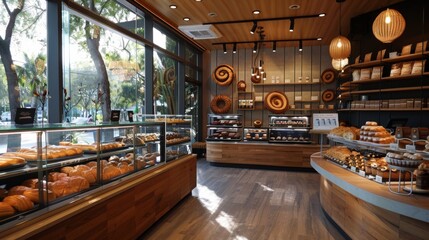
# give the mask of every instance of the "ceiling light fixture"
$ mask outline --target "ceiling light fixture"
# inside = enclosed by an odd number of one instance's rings
[[[170,7],[169,5],[170,9],[176,9],[177,7],[177,5],[170,5]]]
[[[299,49],[298,49],[300,52],[303,51],[303,44],[302,40],[299,40]]]
[[[223,44],[223,50],[224,54],[227,54],[226,44]]]
[[[329,52],[332,59],[342,59],[347,58],[350,56],[351,52],[351,44],[349,40],[345,37],[341,35],[341,3],[345,1],[346,0],[336,0],[339,4],[339,32],[340,34],[331,41],[329,48]]]
[[[190,18],[188,17],[184,17],[183,20],[186,21],[190,21]]]
[[[252,13],[255,15],[258,15],[262,12],[259,10],[254,10]]]
[[[406,23],[404,18],[401,13],[396,10],[387,8],[387,9],[380,13],[376,18],[373,23],[372,30],[375,37],[380,41],[384,43],[390,43],[396,39],[401,36],[405,29]]]
[[[276,52],[276,41],[273,41],[273,47],[272,51],[275,52]]]
[[[325,17],[327,15],[325,13],[321,13],[320,12],[319,17]]]
[[[294,18],[291,18],[290,21],[290,25],[289,32],[293,32],[294,30]]]
[[[235,42],[233,45],[233,53],[236,53],[237,49],[237,45]]]
[[[254,34],[256,30],[257,26],[257,22],[255,21],[253,21],[253,25],[250,31],[251,34]]]
[[[254,42],[253,53],[256,53],[257,51],[257,46],[258,46],[257,42]]]
[[[321,13],[317,14],[310,15],[292,16],[288,17],[268,18],[261,18],[257,19],[257,23],[258,22],[269,21],[290,20],[292,18],[296,20],[299,19],[316,18],[320,18],[320,15],[326,16],[326,14],[324,13]],[[254,22],[256,21],[255,19],[246,19],[244,20],[237,20],[227,21],[215,22],[211,22],[201,23],[204,25],[208,25],[212,24],[213,25],[228,24],[243,23]]]

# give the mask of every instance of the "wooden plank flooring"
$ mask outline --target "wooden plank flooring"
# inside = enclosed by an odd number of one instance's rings
[[[319,187],[320,177],[318,173],[301,171],[257,169],[212,166],[203,159],[199,159],[197,165],[197,188],[193,190],[192,195],[187,197],[149,229],[140,239],[148,240],[171,239],[177,240],[182,239],[211,240],[226,239],[237,240],[296,239],[344,239],[325,217],[321,209],[319,199]]]

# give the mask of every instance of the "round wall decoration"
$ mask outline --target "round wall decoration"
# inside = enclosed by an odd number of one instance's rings
[[[330,68],[323,71],[323,72],[321,76],[322,81],[326,84],[328,84],[334,82],[336,78],[337,73],[336,70]]]
[[[335,96],[335,92],[331,89],[329,89],[325,90],[322,94],[322,100],[325,102],[330,102],[334,100]]]
[[[217,84],[221,86],[228,86],[231,84],[235,77],[234,71],[233,67],[225,64],[221,65],[219,65],[214,71],[212,75],[213,78],[216,83]]]
[[[245,91],[246,89],[246,82],[244,80],[240,80],[239,82],[238,80],[237,87],[238,91]]]
[[[260,128],[262,125],[262,121],[260,120],[255,120],[253,123],[254,127],[256,128]]]
[[[210,107],[213,113],[220,114],[228,113],[231,107],[232,101],[228,96],[224,95],[217,95],[211,100]]]
[[[267,94],[265,98],[265,107],[270,111],[273,113],[277,114],[281,114],[286,112],[288,108],[288,101],[286,96],[284,93],[276,91],[272,91]]]

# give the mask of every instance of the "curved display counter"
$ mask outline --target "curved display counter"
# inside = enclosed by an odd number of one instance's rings
[[[320,199],[321,205],[326,213],[347,235],[353,239],[426,239],[429,235],[429,196],[413,194],[408,196],[399,195],[389,192],[387,184],[380,184],[362,177],[357,174],[346,170],[322,158],[321,153],[315,153],[311,155],[311,166],[321,175],[320,188]]]

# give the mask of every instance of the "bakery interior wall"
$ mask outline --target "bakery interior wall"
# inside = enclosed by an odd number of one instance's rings
[[[212,113],[210,106],[211,100],[217,95],[226,95],[232,99],[232,106],[229,114],[241,114],[245,126],[249,127],[253,126],[253,121],[258,120],[262,120],[264,127],[268,127],[270,111],[264,108],[263,100],[266,94],[272,91],[277,91],[284,92],[288,99],[290,105],[295,105],[296,108],[304,108],[304,104],[311,104],[311,108],[318,108],[320,104],[324,104],[327,109],[328,103],[324,103],[321,99],[321,95],[324,90],[329,89],[335,90],[336,83],[325,84],[321,82],[320,76],[323,71],[328,68],[332,68],[329,53],[328,46],[303,46],[303,51],[299,52],[297,47],[278,47],[276,53],[272,53],[271,44],[267,44],[260,54],[262,54],[264,62],[264,68],[267,74],[266,83],[268,84],[278,80],[280,84],[286,82],[297,83],[300,79],[303,83],[307,81],[320,81],[317,84],[305,85],[282,84],[270,86],[255,86],[251,81],[251,69],[255,56],[251,49],[242,49],[238,48],[236,54],[232,53],[232,49],[228,49],[226,55],[222,49],[211,51],[210,68],[210,74],[207,85],[209,94],[205,95],[207,99],[206,113]],[[238,97],[237,82],[243,79],[246,83],[246,92],[253,92],[255,101],[255,110],[238,110]],[[233,83],[228,86],[220,86],[216,84],[212,76],[213,71],[219,66],[225,64],[229,65],[234,68],[235,76]],[[311,96],[318,96],[318,102],[307,103],[303,102],[298,103],[294,101],[296,96],[301,96],[302,100],[311,99]],[[312,111],[296,111],[288,110],[285,114],[307,115],[311,115]],[[329,103],[335,105],[335,101]],[[259,85],[264,83],[262,80]]]
[[[361,60],[366,53],[372,52],[372,60],[374,60],[378,51],[386,49],[385,57],[388,57],[390,52],[401,52],[403,46],[412,44],[412,54],[417,42],[429,41],[429,1],[421,0],[414,0],[412,1],[405,1],[392,5],[391,8],[397,10],[402,14],[406,21],[405,31],[399,38],[388,44],[382,43],[375,38],[372,32],[372,24],[374,20],[380,12],[385,10],[385,8],[357,16],[351,19],[350,35],[349,36],[352,46],[352,52],[349,63],[354,63],[356,57],[360,56]],[[407,125],[416,127],[423,126],[429,126],[429,116],[428,111],[372,111],[362,112],[358,111],[350,112],[339,112],[340,119],[346,120],[352,125],[361,126],[366,120],[372,120],[377,121],[386,127],[391,119],[407,119]],[[378,95],[369,95],[367,99],[392,99],[419,98],[428,99],[429,95],[429,90],[422,90],[420,91],[385,93]],[[379,83],[380,89],[390,87],[401,86],[401,84],[414,84],[418,86],[428,85],[429,76],[425,76],[414,79],[407,79],[398,81],[384,82]],[[384,68],[383,76],[389,76],[390,67],[387,64]],[[429,71],[428,65],[429,61],[426,61],[425,72]],[[403,82],[408,80],[408,83]]]

